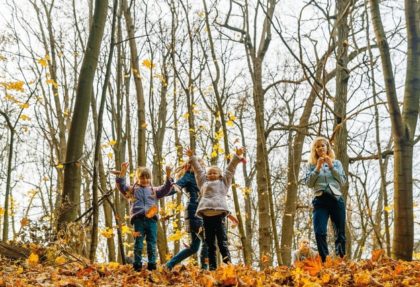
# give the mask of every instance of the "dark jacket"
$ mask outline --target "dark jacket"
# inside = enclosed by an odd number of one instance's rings
[[[174,185],[178,186],[181,189],[185,189],[189,198],[186,208],[185,213],[185,219],[189,221],[188,223],[191,231],[197,231],[203,224],[202,219],[196,216],[196,212],[199,202],[200,196],[199,189],[196,182],[194,173],[188,170]]]
[[[130,186],[126,184],[126,178],[116,177],[116,183],[117,187],[122,194],[129,200],[130,204],[130,215],[131,219],[139,215],[145,215],[147,211],[154,205],[157,205],[157,199],[161,198],[167,195],[171,190],[173,182],[172,179],[167,179],[164,185],[157,187],[147,186],[149,187],[143,187],[137,184]]]

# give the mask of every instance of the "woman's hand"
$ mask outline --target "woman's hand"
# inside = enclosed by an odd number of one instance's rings
[[[330,169],[334,167],[333,166],[331,158],[328,156],[324,156],[324,162],[327,163],[327,164]]]
[[[325,161],[324,157],[319,157],[317,161],[316,170],[318,173],[322,167],[322,165],[323,165]]]
[[[192,157],[194,154],[193,150],[189,148],[187,148],[185,152],[185,153],[188,157]]]

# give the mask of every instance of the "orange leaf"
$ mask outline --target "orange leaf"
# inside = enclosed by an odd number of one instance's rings
[[[153,206],[149,208],[149,211],[148,209],[145,215],[147,218],[151,218],[157,214],[158,210],[158,209],[157,205],[153,205]]]
[[[21,223],[21,227],[23,227],[29,225],[30,221],[27,217],[25,217],[19,222]]]
[[[380,261],[382,259],[385,252],[383,249],[376,249],[378,250],[373,250],[371,253],[371,260],[374,262]]]
[[[309,258],[304,260],[303,263],[304,264],[303,269],[308,272],[311,276],[315,276],[321,271],[323,266],[322,265],[321,257],[319,256],[318,256],[314,258]]]

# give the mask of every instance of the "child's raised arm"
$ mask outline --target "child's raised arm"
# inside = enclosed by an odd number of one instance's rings
[[[236,152],[226,169],[224,174],[223,179],[224,183],[229,187],[231,185],[233,176],[234,176],[237,165],[243,160],[243,156],[245,151],[245,148],[243,147],[236,149]]]
[[[173,181],[172,177],[171,179],[172,167],[168,165],[168,166],[165,167],[166,179],[165,184],[154,189],[156,196],[156,198],[161,198],[169,194],[172,189]]]
[[[117,175],[116,182],[117,189],[125,196],[126,196],[130,188],[130,186],[126,184],[126,180],[125,177],[129,164],[128,162],[124,162],[121,164],[121,168],[120,171],[110,171],[114,174]]]
[[[206,172],[198,160],[196,156],[194,156],[194,151],[189,148],[187,148],[185,154],[190,158],[189,161],[191,165],[194,172],[198,187],[201,188],[201,187],[206,181]]]

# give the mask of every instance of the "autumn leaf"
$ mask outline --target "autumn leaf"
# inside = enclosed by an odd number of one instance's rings
[[[111,146],[113,146],[117,144],[117,141],[112,139],[113,140],[110,140],[108,144]]]
[[[158,210],[158,209],[157,205],[154,205],[150,207],[147,211],[145,215],[147,218],[151,218],[153,217],[157,214]]]
[[[38,63],[44,68],[48,66],[48,60],[50,60],[50,59],[49,55],[44,56],[46,57],[37,60]]]
[[[30,117],[24,114],[23,114],[21,115],[20,115],[19,119],[23,120],[24,121],[30,121],[31,120]]]
[[[142,65],[149,69],[151,69],[155,67],[155,66],[151,60],[149,59],[145,59],[144,61],[143,59]]]
[[[229,127],[233,127],[234,125],[233,121],[229,120],[226,122],[226,125]]]
[[[37,265],[39,261],[39,256],[37,254],[33,253],[32,252],[26,261],[28,265],[33,266]]]
[[[61,169],[65,168],[64,167],[63,164],[59,163],[60,164],[57,164],[56,168]]]
[[[101,229],[100,234],[106,238],[110,238],[114,236],[113,229],[111,228],[107,228],[102,230]]]
[[[383,249],[379,249],[377,250],[373,250],[371,253],[371,260],[374,262],[380,261],[382,258],[385,252]]]
[[[322,269],[322,263],[321,258],[322,257],[318,256],[314,258],[310,258],[303,260],[303,270],[307,271],[311,276],[314,276],[318,274]]]
[[[363,270],[365,271],[361,271],[354,274],[354,281],[357,287],[358,286],[369,286],[370,283],[372,279],[371,273],[367,270]]]
[[[132,229],[126,225],[122,225],[121,229],[121,233],[124,234],[130,234],[132,233]]]
[[[216,278],[222,285],[223,286],[233,286],[237,285],[237,278],[235,270],[235,266],[231,264],[228,264],[228,265],[221,267],[216,274]]]
[[[62,265],[67,262],[66,258],[62,256],[60,256],[55,259],[55,263],[59,265]]]
[[[5,211],[3,208],[0,208],[0,216],[4,215]]]
[[[117,268],[121,265],[117,262],[109,262],[108,264],[108,268],[112,270],[118,269]]]
[[[141,124],[141,128],[146,129],[144,128],[148,128],[146,127],[148,126],[146,122],[145,122]]]
[[[25,217],[21,219],[20,224],[21,222],[21,227],[25,227],[25,226],[29,225],[30,221],[27,217]]]

